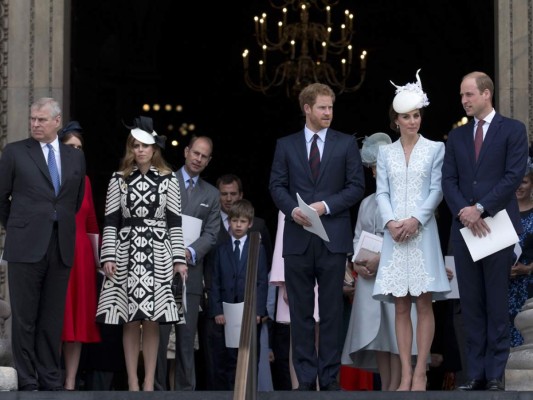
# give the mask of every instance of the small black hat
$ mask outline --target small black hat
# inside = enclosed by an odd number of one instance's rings
[[[131,135],[136,139],[142,143],[147,144],[155,144],[164,150],[165,146],[166,137],[162,135],[158,135],[153,129],[153,122],[152,118],[143,116],[135,117],[133,126],[129,126],[124,123],[125,127],[131,130]]]
[[[82,128],[78,121],[73,120],[73,121],[68,122],[67,125],[60,130],[58,132],[58,136],[60,140],[68,133],[72,131],[77,131],[75,132],[83,133],[83,129]]]

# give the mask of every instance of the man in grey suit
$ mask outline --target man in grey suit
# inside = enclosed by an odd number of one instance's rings
[[[6,145],[0,160],[0,222],[6,230],[6,237],[3,258],[8,261],[8,275],[12,317],[12,348],[19,390],[63,390],[60,353],[61,335],[66,293],[71,266],[73,262],[75,239],[75,215],[81,205],[84,193],[85,163],[83,153],[58,141],[57,132],[61,124],[61,108],[53,98],[41,98],[32,104],[30,123],[32,137]]]
[[[219,229],[220,207],[218,190],[199,176],[206,167],[211,159],[213,144],[211,139],[205,136],[192,137],[189,145],[184,149],[185,165],[175,173],[180,185],[182,214],[201,220],[201,227],[200,236],[186,247],[186,255],[188,266],[188,276],[186,282],[186,301],[185,324],[175,325],[176,347],[174,390],[196,390],[196,379],[194,357],[194,345],[201,299],[203,295],[203,279],[204,257],[215,245]],[[160,330],[160,340],[156,378],[156,389],[161,390],[166,390],[167,366],[167,348],[169,340],[170,326],[161,325]]]

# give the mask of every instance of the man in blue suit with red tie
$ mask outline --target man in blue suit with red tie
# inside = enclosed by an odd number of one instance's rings
[[[461,101],[467,115],[473,118],[471,122],[451,131],[448,138],[442,172],[442,183],[444,196],[453,216],[451,239],[458,280],[465,338],[466,362],[469,381],[458,387],[459,390],[505,390],[502,382],[509,353],[508,285],[510,270],[513,260],[513,245],[474,262],[460,232],[463,227],[469,228],[476,237],[486,236],[490,231],[483,218],[493,216],[502,210],[506,210],[517,232],[521,232],[520,216],[515,193],[524,176],[528,153],[528,140],[525,127],[522,122],[502,116],[494,110],[492,103],[494,85],[489,76],[481,72],[471,72],[463,78],[460,88]]]
[[[331,129],[335,94],[328,85],[313,83],[304,88],[299,95],[300,107],[306,118],[304,130],[278,140],[272,166],[270,180],[270,192],[275,204],[286,216],[283,240],[283,254],[285,266],[285,277],[291,319],[292,355],[294,367],[299,383],[298,390],[315,390],[317,379],[321,390],[339,390],[337,379],[340,366],[340,356],[342,345],[343,284],[347,254],[353,249],[350,210],[364,196],[364,174],[358,148],[354,137]],[[312,225],[298,205],[297,194],[308,204],[316,210],[328,236],[329,242],[305,229]],[[315,282],[318,286],[319,318],[318,347],[315,346],[314,293]]]

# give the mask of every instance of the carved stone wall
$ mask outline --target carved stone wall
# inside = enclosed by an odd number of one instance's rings
[[[520,120],[526,124],[531,143],[533,132],[533,3],[529,0],[495,0],[496,61],[496,109],[504,115]]]

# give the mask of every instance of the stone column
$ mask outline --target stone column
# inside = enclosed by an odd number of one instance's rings
[[[533,3],[529,0],[495,0],[495,20],[496,50],[495,54],[496,70],[496,109],[504,115],[517,119],[525,123],[531,143],[533,131]],[[506,368],[505,377],[505,390],[512,390],[529,391],[533,390],[533,319],[533,299],[529,299],[515,319],[515,325],[520,331],[524,338],[524,345],[512,348]]]
[[[496,87],[495,92],[496,110],[504,115],[525,122],[531,142],[533,131],[533,3],[529,0],[495,0],[495,21],[496,49],[495,53]]]

